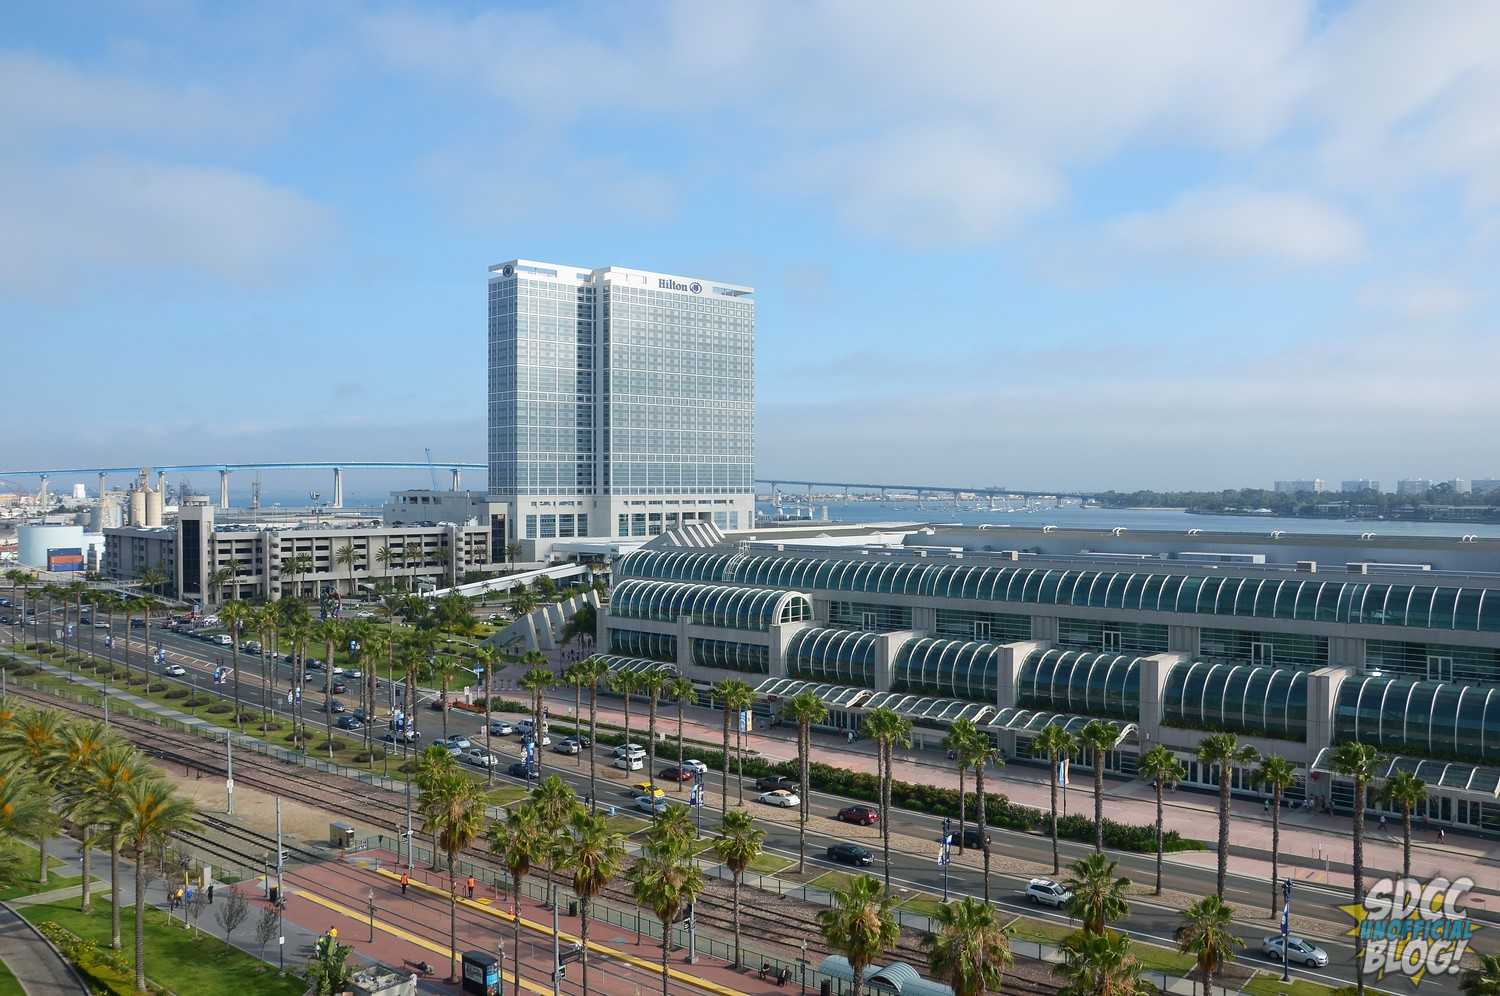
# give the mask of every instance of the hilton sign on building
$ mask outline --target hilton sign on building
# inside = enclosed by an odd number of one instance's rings
[[[489,349],[489,490],[491,499],[511,503],[510,539],[522,544],[526,557],[544,557],[555,543],[581,537],[648,537],[689,522],[706,521],[728,530],[753,526],[753,434],[755,301],[753,288],[721,281],[620,267],[590,268],[519,259],[490,267],[488,283]]]

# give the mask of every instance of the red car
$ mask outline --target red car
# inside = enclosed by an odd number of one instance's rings
[[[843,808],[837,814],[837,819],[844,822],[864,826],[874,826],[879,820],[879,815],[876,809],[868,806],[856,805]]]
[[[691,770],[685,769],[680,769],[674,766],[665,768],[659,772],[658,777],[662,780],[680,782],[690,782],[694,780],[696,776]]]

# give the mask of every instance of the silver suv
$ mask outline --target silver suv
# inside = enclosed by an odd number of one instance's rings
[[[1034,878],[1029,881],[1025,891],[1027,896],[1032,903],[1045,905],[1055,908],[1065,906],[1072,898],[1073,894],[1059,883],[1048,879]]]

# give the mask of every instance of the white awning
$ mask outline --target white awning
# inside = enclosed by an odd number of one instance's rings
[[[1427,783],[1428,787],[1452,794],[1493,801],[1500,797],[1500,769],[1484,767],[1464,763],[1421,758],[1405,755],[1381,755],[1378,760],[1374,782],[1382,782],[1398,771],[1412,772]],[[1332,757],[1336,748],[1326,747],[1320,750],[1311,767],[1311,771],[1344,779],[1332,766]]]
[[[999,710],[985,727],[990,730],[1029,734],[1036,734],[1049,725],[1058,725],[1066,731],[1075,733],[1090,721],[1097,720],[1115,728],[1117,736],[1114,747],[1136,733],[1137,724],[1112,719],[1009,707]]]

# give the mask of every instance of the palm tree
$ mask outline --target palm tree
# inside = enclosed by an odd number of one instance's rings
[[[537,666],[527,671],[520,680],[520,686],[531,694],[533,717],[533,755],[537,774],[540,778],[542,764],[543,708],[545,692],[553,684],[554,678],[553,673],[543,667]]]
[[[569,834],[563,838],[560,866],[571,873],[573,891],[580,903],[580,929],[582,977],[582,990],[585,996],[590,992],[588,955],[589,913],[591,903],[622,871],[626,856],[624,836],[610,828],[605,818],[579,809],[572,816]]]
[[[158,776],[126,782],[120,796],[120,815],[119,832],[134,858],[135,878],[135,915],[134,928],[136,989],[142,992],[146,991],[144,949],[144,913],[146,902],[145,862],[148,850],[174,832],[188,828],[192,824],[194,808],[191,802],[179,796],[168,782]]]
[[[810,746],[811,728],[826,721],[828,714],[827,706],[811,690],[804,690],[791,698],[783,708],[783,714],[797,724],[798,734],[798,760],[801,803],[799,807],[799,855],[798,874],[805,872],[805,845],[806,829],[810,813]]]
[[[555,883],[553,873],[556,863],[555,844],[562,832],[570,823],[572,815],[579,807],[574,789],[555,774],[542,779],[532,791],[530,803],[534,809],[541,828],[549,843],[549,850],[546,858],[549,904],[555,901]]]
[[[1253,775],[1255,783],[1269,789],[1272,794],[1270,809],[1272,817],[1272,833],[1271,898],[1270,910],[1273,915],[1278,911],[1280,889],[1279,862],[1279,844],[1281,807],[1284,791],[1296,782],[1296,769],[1288,760],[1276,755],[1267,755]]]
[[[1091,751],[1094,789],[1095,852],[1103,852],[1103,808],[1102,801],[1105,763],[1107,756],[1117,744],[1119,737],[1116,727],[1111,723],[1097,719],[1091,719],[1081,728],[1078,735],[1081,746]]]
[[[98,840],[96,831],[99,825],[92,773],[94,765],[100,756],[112,743],[108,730],[101,722],[83,722],[64,728],[49,764],[56,769],[62,814],[75,828],[78,833],[82,856],[81,913],[91,913],[92,849]]]
[[[726,707],[732,710],[737,717],[750,709],[755,700],[754,691],[746,682],[732,678],[728,683],[729,697],[726,701]],[[745,723],[735,722],[736,753],[737,801],[739,805],[744,805],[744,775],[743,770]]]
[[[1185,767],[1172,751],[1163,745],[1157,744],[1139,757],[1137,772],[1140,776],[1152,782],[1156,801],[1156,820],[1155,825],[1156,847],[1156,873],[1154,895],[1160,895],[1162,891],[1164,842],[1163,838],[1164,806],[1163,795],[1167,786],[1176,784],[1186,777]]]
[[[387,543],[383,542],[375,551],[375,560],[380,564],[382,577],[383,579],[388,577],[390,565],[394,558],[391,546]],[[388,583],[385,587],[389,587]]]
[[[236,572],[233,566],[225,565],[211,571],[206,579],[214,605],[222,602],[222,590],[224,586],[232,582],[236,576]]]
[[[401,546],[401,556],[402,566],[408,570],[408,592],[415,591],[415,578],[416,570],[423,557],[423,548],[421,542],[411,540],[404,542]]]
[[[866,874],[853,879],[845,889],[832,891],[831,908],[818,911],[817,920],[824,939],[829,948],[843,955],[852,970],[851,996],[862,996],[865,969],[900,941],[900,931],[894,911],[896,901],[877,879]]]
[[[0,758],[0,839],[35,835],[40,823],[47,820],[50,814],[48,802],[36,789],[35,780],[30,770],[21,760],[14,758]]]
[[[348,991],[348,985],[353,973],[353,968],[346,963],[353,947],[338,943],[336,929],[316,939],[312,956],[307,965],[307,980],[312,986],[311,992],[317,996],[337,996]]]
[[[534,807],[527,803],[509,807],[504,820],[493,824],[490,831],[489,850],[503,862],[510,876],[513,894],[513,951],[520,953],[520,909],[523,881],[536,865],[546,859],[550,849],[550,840],[543,828]],[[517,996],[521,990],[520,961],[518,957],[515,964],[515,983]]]
[[[518,542],[511,542],[506,545],[505,550],[511,566],[514,570],[514,564],[516,559],[522,551],[522,544]]]
[[[1224,964],[1234,960],[1235,950],[1244,944],[1232,931],[1233,910],[1217,896],[1206,896],[1188,907],[1182,914],[1183,921],[1174,933],[1181,952],[1195,956],[1198,970],[1202,976],[1205,994],[1211,994],[1214,976]]]
[[[6,754],[19,760],[29,770],[36,795],[45,801],[48,817],[38,820],[33,829],[39,857],[38,882],[44,887],[48,880],[47,842],[56,824],[53,803],[57,793],[57,781],[62,772],[54,760],[62,741],[63,729],[59,713],[44,709],[21,712],[0,734],[0,745]]]
[[[1014,961],[1008,930],[996,915],[993,907],[968,896],[939,907],[935,918],[937,930],[924,936],[921,943],[928,956],[932,975],[952,988],[956,996],[984,996],[985,992],[1000,992],[1004,972]]]
[[[150,636],[151,626],[151,614],[153,610],[161,608],[161,603],[156,599],[148,596],[137,599],[137,605],[143,620],[143,639],[148,662],[143,669],[143,677],[149,687]]]
[[[344,543],[335,553],[335,563],[347,568],[349,579],[349,594],[352,599],[355,593],[355,579],[354,575],[357,562],[357,556],[354,550],[352,539],[347,539]]]
[[[255,634],[261,645],[262,658],[260,692],[262,718],[261,733],[268,733],[270,701],[272,696],[276,669],[278,665],[275,638],[279,623],[276,606],[268,603],[253,608],[244,626]]]
[[[1427,783],[1411,771],[1399,770],[1391,774],[1380,790],[1379,796],[1386,803],[1400,810],[1402,817],[1403,851],[1403,878],[1410,878],[1412,812],[1427,800]]]
[[[1003,755],[994,745],[987,733],[976,729],[973,737],[965,746],[963,762],[974,770],[978,836],[982,857],[983,898],[988,903],[990,899],[990,875],[991,857],[986,828],[987,818],[987,795],[985,789],[985,773],[988,765],[1003,766]]]
[[[1210,734],[1201,740],[1197,752],[1198,763],[1206,769],[1217,767],[1219,789],[1216,896],[1223,899],[1227,873],[1230,793],[1233,767],[1252,764],[1259,758],[1258,751],[1247,745],[1240,745],[1236,736],[1231,733]]]
[[[303,697],[306,675],[306,642],[312,632],[311,623],[295,616],[305,614],[305,606],[300,602],[283,599],[280,604],[285,607],[297,606],[303,609],[303,613],[296,613],[283,621],[283,629],[293,649],[294,671],[291,679],[295,690],[294,700],[295,706],[292,714],[294,746],[302,750],[306,732],[303,717]]]
[[[255,610],[248,604],[239,600],[235,600],[224,605],[219,612],[220,618],[228,630],[231,641],[234,709],[234,718],[238,730],[243,733],[243,725],[240,709],[240,673],[239,656],[242,633],[247,624],[252,624],[255,617]]]
[[[580,662],[579,667],[582,676],[589,686],[589,736],[591,745],[597,745],[597,703],[599,683],[609,675],[608,665],[601,657],[592,656]],[[597,811],[596,770],[596,751],[591,749],[587,751],[589,758],[589,799],[591,812]]]
[[[147,568],[138,574],[138,579],[143,587],[158,595],[162,594],[161,590],[168,578],[163,571],[158,568]]]
[[[662,995],[669,996],[668,956],[673,928],[685,908],[696,900],[705,887],[703,874],[687,844],[677,836],[661,832],[655,826],[648,834],[640,855],[627,874],[637,904],[651,909],[662,924],[661,959]]]
[[[1095,853],[1077,861],[1071,867],[1071,876],[1065,885],[1073,894],[1068,904],[1069,914],[1078,918],[1084,931],[1096,934],[1103,933],[1108,923],[1125,917],[1129,911],[1125,896],[1131,883],[1129,878],[1117,875],[1118,864],[1101,853]]]
[[[474,658],[483,669],[484,677],[484,709],[485,749],[490,758],[486,765],[486,785],[492,784],[494,761],[490,729],[492,710],[493,666],[499,652],[491,645],[482,645],[474,648]],[[373,695],[374,682],[372,678],[371,685]]]
[[[714,847],[716,856],[732,873],[732,896],[734,955],[732,967],[738,969],[742,965],[740,914],[742,880],[745,871],[762,852],[766,833],[755,827],[753,817],[745,810],[738,810],[723,817],[721,835]]]
[[[432,794],[444,779],[459,774],[457,763],[445,747],[437,744],[431,744],[418,755],[415,768],[412,774],[412,783],[418,790],[417,805],[420,811],[424,799],[435,799],[439,797]],[[431,869],[437,870],[437,855],[439,848],[439,842],[435,833],[432,838],[433,848]]]
[[[346,624],[336,619],[328,619],[320,622],[315,626],[317,637],[324,643],[326,656],[324,672],[325,687],[324,711],[328,757],[331,762],[335,757],[333,731],[334,725],[334,716],[332,705],[334,700],[333,681],[335,655],[337,648],[346,644],[348,629]]]
[[[657,717],[659,699],[669,679],[669,675],[665,667],[654,667],[639,674],[638,689],[648,698],[648,762],[647,779],[653,790],[656,767]]]
[[[1500,955],[1481,954],[1480,959],[1480,967],[1464,970],[1459,981],[1459,989],[1467,996],[1500,996]]]
[[[424,792],[425,798],[421,805],[424,815],[424,831],[433,833],[446,858],[450,889],[450,984],[459,982],[458,957],[456,939],[456,903],[457,895],[456,864],[458,855],[471,845],[484,829],[484,802],[479,785],[456,771],[439,779]]]
[[[74,581],[65,586],[65,591],[74,599],[75,621],[75,649],[81,656],[83,652],[82,644],[83,630],[82,609],[84,601],[89,594],[88,585],[81,581]]]
[[[561,677],[563,681],[572,685],[575,691],[575,704],[572,717],[575,736],[582,737],[581,712],[582,687],[588,680],[587,673],[588,669],[583,666],[582,660],[571,664],[562,671]],[[575,767],[581,766],[583,752],[575,754]]]
[[[636,672],[620,670],[610,673],[607,679],[607,686],[609,690],[623,697],[624,742],[628,744],[631,740],[631,704],[632,696],[639,688],[639,676]]]
[[[110,845],[111,948],[121,950],[119,860],[123,837],[125,791],[129,785],[151,778],[154,772],[137,750],[130,745],[116,743],[100,752],[91,767],[92,794],[96,807],[95,817],[107,828]]]
[[[717,701],[722,710],[722,730],[721,801],[721,818],[727,814],[728,788],[728,778],[730,767],[730,737],[732,717],[732,711],[729,699],[733,696],[732,679],[724,679],[711,686],[711,697]]]
[[[942,746],[946,748],[950,757],[954,759],[959,781],[959,824],[958,831],[959,843],[958,850],[960,854],[964,853],[963,837],[966,826],[966,776],[970,764],[968,754],[981,735],[976,724],[971,719],[963,718],[955,721],[942,741]]]
[[[893,751],[896,745],[910,746],[911,722],[888,708],[873,709],[865,716],[862,724],[864,733],[878,744],[878,757],[880,821],[884,868],[884,884],[888,895],[890,891],[890,798],[891,791]]]
[[[1049,759],[1050,825],[1054,874],[1060,873],[1060,863],[1058,841],[1058,790],[1060,778],[1060,767],[1063,760],[1071,757],[1077,751],[1077,743],[1072,734],[1059,725],[1052,723],[1044,727],[1033,743],[1033,751],[1045,753]]]
[[[1377,775],[1378,755],[1374,747],[1359,742],[1347,742],[1335,747],[1331,759],[1331,765],[1335,773],[1350,778],[1354,784],[1353,813],[1353,902],[1357,904],[1364,902],[1363,876],[1364,870],[1363,846],[1364,822],[1368,787]],[[1363,996],[1364,990],[1363,964],[1365,955],[1365,939],[1356,938],[1356,989],[1358,996]]]
[[[1099,934],[1077,931],[1065,938],[1059,946],[1064,961],[1053,966],[1053,972],[1068,981],[1059,990],[1059,996],[1157,996],[1157,988],[1141,979],[1142,963],[1132,955],[1131,941],[1125,935],[1112,931]]]

